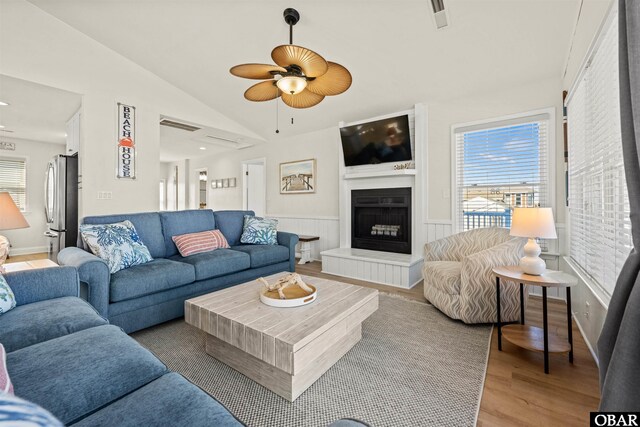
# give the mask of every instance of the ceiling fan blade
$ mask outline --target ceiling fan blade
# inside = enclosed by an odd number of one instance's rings
[[[294,95],[282,93],[281,97],[284,103],[290,107],[299,109],[308,108],[316,105],[321,102],[325,97],[303,89],[303,91]]]
[[[352,81],[352,77],[349,71],[338,63],[328,62],[328,70],[325,74],[312,80],[308,81],[306,89],[316,94],[326,96],[331,96],[340,94],[346,91],[351,85]]]
[[[318,54],[304,47],[293,45],[282,45],[273,49],[271,56],[275,63],[282,67],[296,65],[301,68],[303,72],[306,76],[315,77],[321,76],[327,72],[328,65],[325,59]]]
[[[243,64],[235,66],[230,69],[230,73],[238,77],[250,79],[259,79],[261,80],[274,78],[272,72],[286,73],[287,70],[279,66],[267,64],[258,64],[251,63],[247,64]]]
[[[245,91],[244,96],[247,100],[258,102],[267,101],[274,99],[280,96],[280,91],[277,87],[274,80],[268,80],[270,81],[261,82],[254,85],[250,87]]]

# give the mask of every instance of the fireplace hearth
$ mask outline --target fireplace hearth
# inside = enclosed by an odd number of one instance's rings
[[[409,254],[411,253],[411,188],[388,188],[382,189],[352,190],[351,199],[352,210],[351,247],[355,248]]]

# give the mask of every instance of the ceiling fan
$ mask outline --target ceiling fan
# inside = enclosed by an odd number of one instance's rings
[[[289,44],[277,46],[271,53],[271,57],[277,65],[248,63],[235,66],[230,69],[231,74],[239,77],[266,81],[255,84],[245,91],[244,96],[247,100],[258,102],[273,100],[281,97],[284,103],[293,108],[306,108],[314,106],[321,102],[325,96],[331,96],[341,94],[349,88],[352,82],[352,77],[349,71],[343,66],[333,62],[327,61],[320,55],[307,48],[293,44],[293,26],[301,19],[299,14],[294,8],[286,8],[283,14],[285,22],[289,25]]]

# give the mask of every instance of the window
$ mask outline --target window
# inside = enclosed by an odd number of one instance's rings
[[[19,209],[24,212],[26,209],[27,204],[26,199],[26,159],[22,158],[6,158],[0,157],[0,191],[4,192],[5,191],[9,192]]]
[[[518,207],[549,206],[551,198],[549,192],[548,147],[554,119],[554,108],[523,114],[499,120],[457,126],[453,127],[455,192],[454,201],[455,227],[460,231],[494,226],[510,228],[513,208]]]
[[[595,291],[607,300],[611,296],[619,273],[632,247],[628,196],[623,165],[620,125],[618,66],[618,35],[617,14],[614,7],[593,47],[585,68],[579,76],[567,99],[569,156],[569,254],[571,259],[595,287]]]

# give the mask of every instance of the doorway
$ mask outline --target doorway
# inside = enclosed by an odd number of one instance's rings
[[[208,170],[205,168],[195,170],[196,193],[194,198],[196,207],[198,209],[206,209],[208,206]]]
[[[260,158],[242,162],[243,180],[243,210],[251,210],[255,212],[256,216],[264,216],[266,212],[266,158]]]

